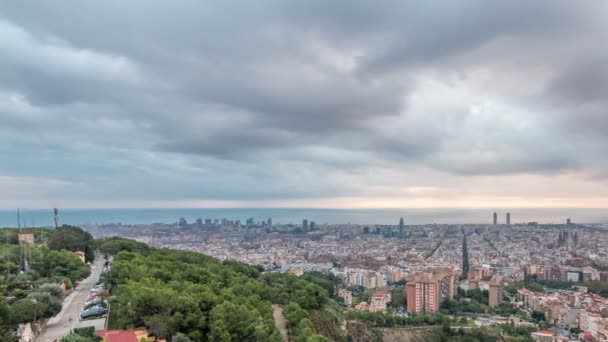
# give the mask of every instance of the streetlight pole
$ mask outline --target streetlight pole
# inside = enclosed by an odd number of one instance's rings
[[[34,334],[37,335],[37,330],[38,330],[36,326],[37,306],[37,300],[35,299],[30,299],[34,304],[34,315],[33,320],[34,330]]]

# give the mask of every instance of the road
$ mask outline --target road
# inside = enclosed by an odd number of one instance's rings
[[[62,310],[55,316],[49,319],[45,331],[35,340],[38,342],[52,342],[59,339],[64,336],[69,334],[70,330],[80,326],[79,315],[85,301],[89,295],[89,292],[98,280],[105,261],[102,257],[97,257],[93,263],[90,276],[79,283],[77,287],[64,300],[62,306]],[[92,324],[88,321],[86,321],[88,326]]]

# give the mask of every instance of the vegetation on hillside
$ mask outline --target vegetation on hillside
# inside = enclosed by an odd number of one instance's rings
[[[298,342],[331,341],[318,333],[328,336],[334,341],[345,340],[338,327],[342,316],[327,305],[329,298],[328,293],[334,293],[337,281],[324,275],[312,273],[300,278],[289,274],[271,273],[262,274],[260,268],[246,265],[235,261],[222,261],[197,253],[173,250],[151,248],[133,241],[117,238],[111,238],[98,241],[98,247],[101,252],[115,255],[111,270],[107,276],[107,281],[113,285],[112,307],[110,321],[110,328],[124,328],[145,327],[154,336],[173,338],[181,333],[193,341],[283,341],[275,326],[271,304],[281,304],[285,306],[285,315],[293,340]]]
[[[73,252],[81,251],[85,253],[85,262],[92,262],[94,258],[94,240],[91,234],[81,229],[82,228],[67,225],[63,225],[54,231],[54,233],[48,242],[49,248],[55,250],[65,250]]]
[[[115,257],[108,279],[114,287],[111,314],[111,328],[123,328],[146,327],[150,333],[162,338],[175,335],[180,332],[185,334],[194,341],[281,341],[280,333],[275,328],[272,314],[270,290],[257,280],[259,269],[241,264],[222,263],[215,259],[198,253],[160,249],[150,249],[143,252],[120,251]],[[117,241],[112,241],[111,245],[116,245]]]
[[[12,228],[0,229],[0,341],[15,341],[14,332],[16,325],[54,316],[60,311],[64,294],[61,284],[70,289],[73,283],[88,276],[90,272],[90,267],[84,263],[71,251],[62,248],[67,246],[73,250],[79,250],[79,246],[86,247],[91,240],[90,235],[79,228],[65,226],[64,244],[53,243],[57,237],[57,232],[45,229],[22,229],[22,233],[34,233],[34,245],[26,244],[19,245],[18,238],[18,229]]]
[[[116,237],[110,237],[102,239],[96,241],[96,244],[99,251],[105,254],[111,255],[115,255],[122,251],[133,252],[144,254],[150,251],[150,247],[143,243],[132,240]]]

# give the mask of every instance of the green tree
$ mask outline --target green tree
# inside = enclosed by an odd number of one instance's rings
[[[390,304],[391,306],[396,308],[405,306],[406,302],[406,297],[405,290],[402,288],[396,288],[392,290],[391,302]]]
[[[192,340],[186,335],[182,333],[177,333],[171,338],[171,342],[192,342]]]
[[[165,339],[168,333],[169,326],[165,316],[159,315],[154,315],[146,318],[144,321],[149,333],[156,337],[160,339]]]
[[[45,308],[44,303],[36,303],[29,298],[24,298],[16,301],[11,305],[12,313],[12,318],[14,323],[25,323],[32,322],[39,317],[40,312],[44,312]]]
[[[85,261],[92,262],[94,258],[93,239],[92,235],[78,227],[66,225],[63,225],[56,230],[48,244],[49,248],[56,250],[67,250],[72,252],[81,251],[85,253]]]
[[[97,247],[101,252],[106,254],[115,255],[122,251],[135,252],[144,254],[148,252],[150,249],[146,244],[132,240],[118,237],[110,237],[97,241]]]
[[[537,311],[533,311],[531,314],[531,318],[538,322],[545,321],[546,319],[545,315],[543,312]]]

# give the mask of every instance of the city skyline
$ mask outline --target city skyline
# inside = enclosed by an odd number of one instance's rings
[[[604,42],[608,36],[608,4],[550,1],[491,3],[485,1],[433,2],[422,5],[389,0],[386,4],[312,1],[307,3],[275,1],[248,3],[188,2],[180,6],[170,3],[135,3],[116,1],[86,3],[68,1],[48,3],[11,2],[0,5],[0,105],[0,208],[219,208],[264,207],[305,208],[510,208],[608,208],[607,137],[608,74],[604,65],[608,55]]]

